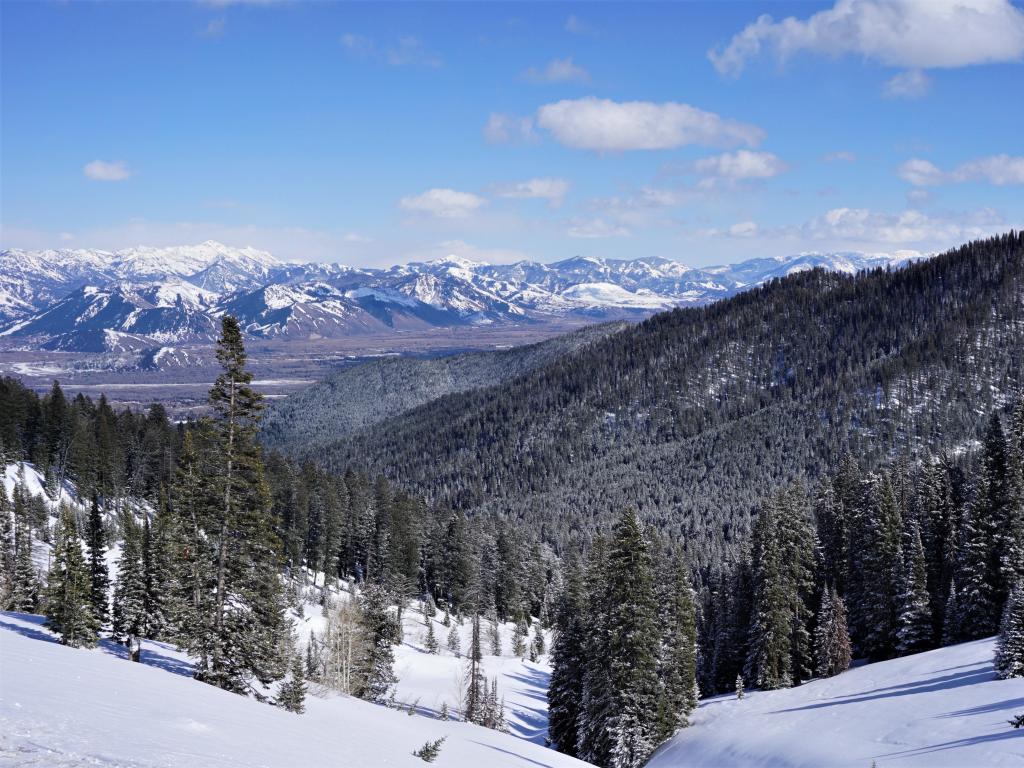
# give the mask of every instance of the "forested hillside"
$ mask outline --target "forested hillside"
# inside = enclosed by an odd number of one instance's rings
[[[395,357],[381,359],[347,368],[292,396],[271,404],[263,420],[261,437],[266,446],[287,451],[308,450],[400,414],[442,396],[498,384],[523,375],[628,327],[626,323],[609,323],[590,327],[539,343],[493,352],[475,352],[432,358]]]
[[[572,535],[587,539],[628,507],[684,544],[695,566],[719,563],[747,536],[756,500],[772,488],[798,476],[819,477],[849,450],[869,467],[897,453],[913,457],[941,449],[958,449],[980,438],[980,414],[1007,405],[1020,386],[1024,352],[1024,236],[1013,231],[895,271],[876,270],[853,277],[817,270],[794,275],[708,307],[670,311],[585,347],[504,384],[443,397],[331,445],[292,449],[298,456],[384,474],[426,494],[431,501],[519,521],[560,545]]]

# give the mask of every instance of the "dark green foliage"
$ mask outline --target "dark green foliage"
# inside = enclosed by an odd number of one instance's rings
[[[143,555],[144,544],[142,531],[130,512],[124,514],[122,520],[123,539],[121,556],[119,560],[113,599],[113,607],[112,638],[130,648],[141,639],[145,637],[148,623],[146,595],[146,579]]]
[[[107,622],[109,605],[109,574],[105,558],[106,550],[106,537],[103,520],[99,507],[98,496],[93,494],[88,521],[86,541],[89,553],[90,597],[90,602],[94,614],[100,626]]]
[[[585,613],[583,577],[578,561],[571,559],[565,570],[564,583],[556,604],[554,620],[554,636],[551,648],[551,664],[552,668],[548,692],[548,733],[550,741],[561,752],[575,756],[578,742],[578,726],[584,694],[584,673],[586,661],[587,626],[588,618]],[[537,635],[542,636],[538,627]]]
[[[851,663],[852,651],[848,630],[846,609],[842,599],[834,587],[825,590],[821,601],[815,633],[815,644],[816,674],[822,677],[834,676],[848,669]]]
[[[46,611],[47,618],[46,626],[59,634],[61,643],[73,647],[92,647],[96,644],[99,623],[93,611],[90,599],[90,578],[77,530],[73,511],[65,505],[60,512],[52,563],[48,576]]]
[[[997,639],[994,666],[998,678],[1024,677],[1024,585],[1018,583],[1011,591],[1002,614],[999,634]]]
[[[977,409],[992,410],[998,392],[1009,392],[1024,383],[1024,312],[1018,300],[1024,280],[1024,236],[1012,234],[977,242],[897,271],[874,271],[856,278],[818,271],[795,275],[710,306],[664,313],[584,347],[503,384],[440,398],[330,445],[318,444],[307,453],[293,442],[295,455],[385,474],[440,503],[494,517],[512,518],[563,548],[577,531],[585,543],[621,509],[631,505],[652,528],[685,545],[687,559],[700,571],[734,559],[748,537],[751,517],[764,491],[800,476],[815,480],[834,468],[842,455],[851,451],[869,471],[893,455],[921,456],[975,438]],[[841,530],[831,530],[828,546],[843,545]],[[846,590],[841,573],[836,574],[837,589]]]
[[[391,614],[389,608],[391,601],[387,592],[381,587],[374,585],[367,585],[360,596],[361,620],[369,640],[366,653],[358,662],[360,670],[359,675],[362,683],[356,694],[361,698],[371,701],[382,702],[386,700],[389,692],[397,681],[393,671],[394,657],[392,646],[397,640],[396,620]]]
[[[305,681],[305,671],[302,656],[294,652],[290,668],[289,678],[281,686],[277,701],[286,710],[301,715],[305,710],[305,699],[307,691],[307,685]]]
[[[427,742],[418,749],[412,752],[413,756],[418,757],[428,763],[432,763],[438,756],[442,746],[447,737],[441,737],[439,739]]]

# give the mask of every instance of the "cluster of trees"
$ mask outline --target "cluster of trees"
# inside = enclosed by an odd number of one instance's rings
[[[515,520],[525,528],[540,530],[560,553],[610,528],[623,508],[634,508],[646,524],[684,545],[689,563],[701,570],[736,556],[751,534],[753,517],[765,491],[796,477],[818,478],[834,469],[847,451],[871,469],[895,455],[921,457],[976,438],[977,413],[999,407],[998,396],[1024,386],[1024,309],[1018,299],[1024,289],[1024,234],[1012,231],[899,269],[850,276],[816,270],[792,276],[708,306],[661,313],[644,322],[570,350],[552,360],[493,385],[439,398],[327,444],[318,426],[326,416],[310,417],[311,446],[304,443],[305,416],[290,409],[289,454],[386,475],[438,503],[478,515]]]
[[[597,765],[630,768],[642,765],[657,746],[684,725],[698,701],[696,600],[687,571],[671,553],[653,550],[634,512],[624,513],[609,540],[597,538],[584,566],[574,558],[566,565],[565,580],[555,615],[555,636],[551,651],[552,673],[549,692],[549,736],[556,749]]]
[[[762,689],[797,685],[813,676],[834,674],[848,667],[852,652],[876,661],[994,634],[1002,628],[998,668],[1003,675],[1024,673],[1020,587],[1024,573],[1024,401],[1010,416],[1008,429],[997,411],[990,416],[981,446],[973,462],[956,462],[947,457],[912,465],[903,459],[875,472],[865,473],[853,456],[846,456],[835,473],[822,479],[812,495],[800,484],[789,485],[763,504],[755,524],[748,555],[709,581],[702,608],[701,687],[708,692],[730,691],[738,674]]]

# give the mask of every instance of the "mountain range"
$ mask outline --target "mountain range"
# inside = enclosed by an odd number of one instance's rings
[[[112,251],[86,249],[29,251],[16,249],[0,250],[0,335],[29,348],[82,352],[144,352],[168,343],[212,342],[222,313],[236,315],[251,338],[322,339],[438,327],[540,324],[573,319],[583,322],[642,317],[677,306],[703,305],[786,275],[817,267],[850,274],[866,269],[897,266],[918,254],[807,253],[789,257],[753,259],[736,264],[697,268],[664,258],[606,259],[578,256],[549,264],[527,261],[493,265],[453,256],[381,269],[355,268],[332,263],[290,263],[254,248],[234,248],[210,240],[199,245],[161,248],[141,247]]]

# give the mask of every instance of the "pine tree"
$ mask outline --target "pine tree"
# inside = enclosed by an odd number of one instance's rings
[[[427,631],[425,636],[424,645],[426,651],[431,654],[437,654],[439,650],[439,644],[435,633],[433,620],[429,618],[426,620],[427,626]]]
[[[278,702],[285,710],[301,715],[305,710],[305,699],[307,691],[307,685],[305,679],[305,672],[302,657],[299,653],[295,652],[292,658],[289,677],[281,686],[278,697]]]
[[[897,635],[897,650],[900,656],[921,651],[932,647],[933,629],[929,594],[927,589],[925,557],[919,529],[914,520],[911,525],[910,542],[910,550],[907,554],[906,574],[904,579]]]
[[[208,540],[214,596],[207,607],[213,614],[200,621],[200,642],[210,646],[202,648],[196,678],[236,693],[259,693],[253,681],[266,686],[284,676],[285,664],[279,639],[284,627],[284,601],[278,573],[280,562],[280,543],[273,532],[270,493],[264,475],[262,458],[256,437],[263,399],[251,386],[252,374],[246,368],[246,356],[238,323],[232,316],[224,315],[216,352],[222,371],[211,388],[209,400],[214,416],[204,424],[209,446],[202,460],[213,478],[208,488],[212,496],[204,506],[204,538]]]
[[[864,619],[862,645],[869,656],[877,660],[891,657],[896,647],[900,596],[904,570],[901,544],[902,516],[891,476],[886,474],[874,482],[862,522],[860,561],[864,589],[859,613]]]
[[[1014,519],[1005,440],[999,416],[993,412],[982,447],[980,465],[972,501],[964,520],[963,541],[958,579],[959,590],[960,625],[966,639],[988,636],[996,631],[1009,584],[1016,578],[1015,534],[1020,526]]]
[[[536,662],[541,656],[545,654],[546,650],[543,628],[538,623],[534,631],[533,638],[530,644],[530,660]]]
[[[675,574],[671,574],[672,566],[666,563],[667,572],[662,572],[659,584],[664,587],[659,596],[661,636],[659,667],[660,687],[657,742],[667,739],[677,730],[688,725],[690,713],[696,708],[699,696],[696,679],[697,669],[697,630],[695,596],[685,566],[674,568]]]
[[[472,621],[470,650],[467,657],[466,666],[465,699],[463,709],[465,721],[477,724],[483,724],[487,717],[487,698],[486,681],[482,671],[481,618],[478,612],[474,612]]]
[[[526,655],[526,641],[525,639],[528,634],[528,629],[524,621],[518,621],[515,625],[512,637],[512,655],[516,657],[521,658]]]
[[[447,648],[454,656],[459,657],[461,656],[461,642],[458,623],[452,622],[447,637]]]
[[[756,519],[753,531],[754,602],[751,620],[748,655],[743,676],[762,688],[770,689],[790,686],[792,682],[792,663],[790,637],[792,596],[788,594],[783,572],[782,551],[780,536],[779,510],[775,500],[768,500],[763,506]]]
[[[742,674],[738,674],[735,681],[735,686],[736,698],[741,701],[745,695],[745,683]]]
[[[108,620],[109,608],[109,575],[105,557],[106,549],[106,538],[102,516],[100,512],[98,498],[94,492],[91,502],[86,539],[89,552],[90,602],[94,614],[100,627]]]
[[[140,641],[145,636],[147,624],[146,603],[146,586],[143,559],[143,534],[131,513],[127,512],[123,516],[123,545],[118,567],[113,599],[113,607],[112,638],[129,648],[132,660],[140,661],[141,646]]]
[[[488,623],[488,634],[490,649],[490,655],[497,656],[502,656],[502,647],[499,622],[496,614],[492,614]]]
[[[961,628],[961,617],[957,586],[955,581],[950,584],[948,596],[945,604],[943,630],[941,638],[941,645],[946,646],[961,642],[964,634]]]
[[[609,653],[605,660],[609,668],[612,716],[605,722],[605,728],[613,735],[609,757],[612,765],[626,766],[643,765],[655,745],[659,693],[658,656],[660,646],[651,557],[639,520],[633,510],[627,510],[618,523],[608,557],[609,596],[607,625],[609,640]]]
[[[548,733],[550,741],[558,751],[572,756],[576,756],[578,728],[583,700],[586,643],[584,593],[582,574],[578,563],[573,556],[566,564],[564,584],[557,600],[554,621],[554,635],[551,651],[551,672],[548,691]],[[536,635],[542,637],[541,629],[537,626]]]
[[[847,624],[846,609],[842,599],[835,588],[831,587],[823,593],[815,634],[816,673],[821,677],[831,677],[844,671],[850,667],[852,653]]]
[[[9,499],[4,486],[0,482],[0,607],[5,610],[9,609],[10,599],[13,592],[15,565],[16,557],[14,524]],[[0,442],[0,467],[5,467],[2,442]]]
[[[15,555],[14,570],[9,604],[12,611],[28,613],[35,613],[39,606],[40,586],[32,552],[32,536],[26,523],[22,521],[17,521],[15,531]]]
[[[585,618],[586,632],[583,653],[582,694],[577,724],[576,758],[598,765],[606,765],[610,759],[613,743],[608,725],[616,710],[608,661],[611,657],[610,626],[610,614],[612,603],[607,541],[600,537],[594,541],[590,551],[584,588],[586,609],[579,615]]]
[[[389,602],[387,593],[382,587],[370,584],[365,586],[360,597],[361,621],[368,638],[365,655],[359,660],[361,684],[356,693],[359,697],[370,701],[381,702],[385,700],[397,681],[393,671],[394,657],[392,647],[396,634],[395,622],[389,614]]]
[[[179,622],[184,609],[183,604],[182,563],[179,556],[183,547],[178,518],[170,506],[166,493],[161,489],[160,498],[155,517],[148,536],[144,537],[145,545],[147,622],[146,636],[151,639],[172,639],[178,635]]]
[[[999,634],[997,638],[994,665],[997,677],[1004,679],[1015,677],[1024,677],[1024,584],[1018,582],[1012,590],[1006,602],[1001,621]]]
[[[88,571],[78,535],[73,511],[67,506],[61,507],[52,564],[48,576],[47,599],[47,626],[60,635],[61,643],[73,647],[92,647],[96,644],[99,625],[90,603],[90,584]]]

